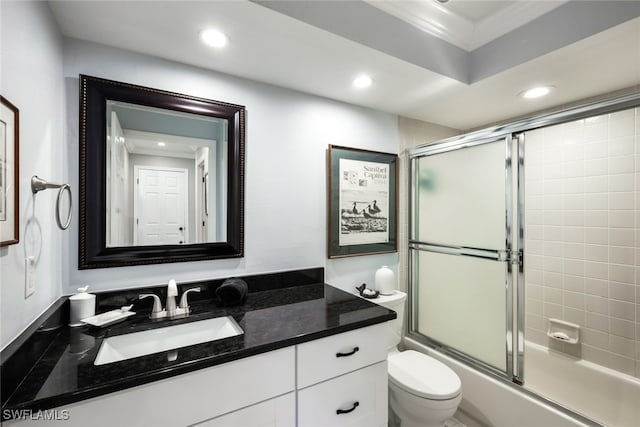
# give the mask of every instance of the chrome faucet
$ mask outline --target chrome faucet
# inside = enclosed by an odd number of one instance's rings
[[[171,279],[168,283],[167,292],[166,309],[167,313],[167,317],[171,318],[176,316],[176,303],[175,298],[178,294],[177,285],[175,280]]]
[[[150,317],[152,319],[160,319],[165,317],[169,319],[188,316],[190,313],[187,296],[189,292],[200,292],[200,288],[192,288],[185,291],[182,295],[179,306],[177,308],[175,299],[178,295],[176,280],[172,279],[168,281],[167,294],[166,309],[163,309],[160,299],[156,294],[140,294],[139,299],[150,297],[153,297],[154,303]]]

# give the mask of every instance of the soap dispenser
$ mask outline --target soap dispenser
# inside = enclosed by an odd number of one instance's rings
[[[69,326],[75,327],[78,326],[83,326],[84,324],[81,320],[95,315],[95,311],[96,295],[88,293],[87,294],[88,286],[78,288],[79,293],[76,294],[69,297],[70,305],[70,321]]]
[[[390,295],[394,293],[396,288],[395,281],[395,276],[393,271],[387,266],[383,266],[377,270],[375,274],[375,289],[382,295]]]

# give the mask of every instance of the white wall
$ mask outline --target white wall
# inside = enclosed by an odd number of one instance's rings
[[[43,2],[0,2],[0,56],[1,60],[0,93],[19,109],[20,121],[20,149],[19,206],[18,213],[20,225],[19,244],[0,248],[0,349],[4,347],[61,295],[62,276],[70,257],[60,251],[63,235],[70,236],[70,232],[64,232],[58,229],[54,218],[56,192],[52,190],[44,191],[33,197],[30,190],[30,179],[33,174],[54,182],[65,182],[67,178],[68,160],[63,156],[64,146],[64,107],[62,83],[62,41],[47,4]],[[36,291],[29,299],[24,299],[24,258],[32,255],[37,257],[36,276]]]
[[[65,253],[69,253],[69,280],[64,289],[64,293],[72,293],[78,286],[88,284],[95,290],[140,286],[164,283],[170,278],[183,281],[319,266],[326,266],[326,281],[349,290],[364,281],[373,285],[374,270],[385,263],[397,271],[398,254],[375,255],[328,261],[326,255],[326,148],[332,144],[396,153],[399,149],[397,117],[392,115],[173,62],[77,40],[65,39],[64,71],[68,113],[67,117],[69,178],[74,192],[78,192],[78,74],[84,74],[244,105],[247,109],[245,224],[245,258],[236,259],[77,271],[77,219],[72,222],[71,232],[65,234]]]

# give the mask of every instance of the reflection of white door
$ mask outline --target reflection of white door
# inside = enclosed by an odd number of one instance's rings
[[[134,212],[136,219],[136,229],[134,245],[147,245],[180,244],[187,243],[188,232],[187,228],[188,208],[187,199],[188,169],[167,168],[151,166],[147,167],[135,165],[134,169],[137,180],[137,191],[134,200]]]
[[[128,171],[129,154],[126,148],[124,134],[115,111],[111,112],[111,132],[109,140],[108,149],[109,157],[110,161],[107,167],[108,182],[107,193],[107,199],[109,208],[107,214],[107,246],[126,246],[131,244],[131,227],[127,225],[130,224],[130,211],[127,203],[128,199],[129,176]]]

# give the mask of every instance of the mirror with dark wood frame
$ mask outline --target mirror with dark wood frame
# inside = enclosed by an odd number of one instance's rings
[[[80,75],[80,201],[79,268],[83,269],[243,257],[244,229],[244,180],[245,106],[206,99],[84,75]]]

